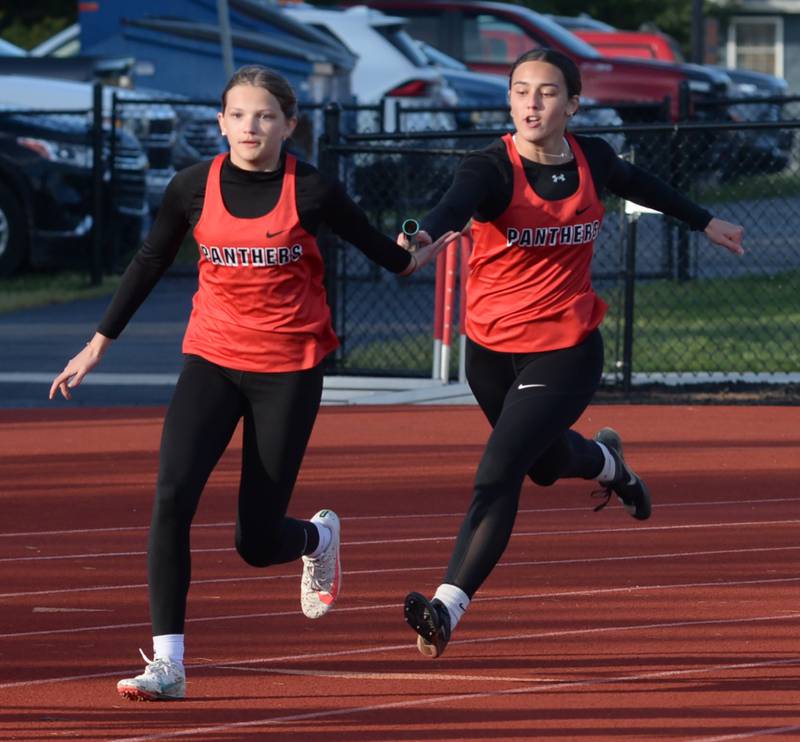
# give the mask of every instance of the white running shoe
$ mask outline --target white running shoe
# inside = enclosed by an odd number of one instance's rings
[[[302,556],[304,566],[301,583],[301,607],[304,615],[310,618],[318,618],[324,615],[331,609],[339,594],[342,580],[340,556],[340,522],[338,517],[333,511],[325,509],[320,511],[311,518],[311,522],[319,524],[329,529],[331,533],[331,541],[322,554],[315,558]]]
[[[117,690],[120,695],[130,700],[143,701],[168,700],[177,700],[185,698],[185,671],[182,664],[163,659],[150,660],[140,648],[140,652],[147,665],[144,672],[136,677],[119,681],[117,685]]]

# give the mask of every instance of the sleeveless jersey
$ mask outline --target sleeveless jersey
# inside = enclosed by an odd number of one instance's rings
[[[545,351],[575,346],[586,338],[602,321],[608,306],[592,290],[590,270],[594,244],[606,209],[596,193],[587,160],[573,136],[567,136],[576,160],[579,183],[577,191],[567,198],[551,201],[539,197],[527,180],[522,162],[511,135],[502,136],[512,165],[514,181],[512,199],[507,209],[493,222],[472,222],[473,250],[469,261],[470,273],[467,285],[466,333],[472,340],[494,351],[521,353]]]
[[[287,153],[281,191],[277,205],[265,216],[247,219],[234,217],[225,207],[221,194],[220,172],[226,153],[214,158],[208,174],[202,212],[193,232],[200,253],[198,266],[199,286],[193,298],[193,308],[183,342],[183,353],[197,355],[225,367],[243,371],[266,372],[285,372],[312,368],[337,346],[323,282],[323,262],[315,238],[301,227],[296,209],[295,182],[296,159]]]

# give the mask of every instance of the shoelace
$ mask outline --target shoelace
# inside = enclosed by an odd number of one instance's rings
[[[333,565],[333,560],[329,559],[324,560],[320,558],[309,560],[309,567],[308,572],[312,588],[318,591],[327,590],[332,579]]]
[[[596,499],[603,498],[601,502],[593,508],[594,513],[603,509],[608,503],[614,493],[610,484],[607,484],[592,492],[591,491],[590,497]]]
[[[169,661],[164,659],[149,659],[141,648],[139,650],[142,657],[147,664],[144,674],[151,674],[155,675],[159,674],[164,675],[168,675],[168,669]]]

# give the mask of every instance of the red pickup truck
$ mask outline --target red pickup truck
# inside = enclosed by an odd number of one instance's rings
[[[460,60],[472,69],[483,72],[507,74],[511,64],[522,52],[542,46],[555,48],[571,57],[579,66],[583,81],[583,95],[600,103],[618,107],[624,103],[661,103],[669,96],[671,118],[676,121],[680,114],[679,104],[681,87],[685,84],[690,92],[690,99],[727,97],[730,81],[724,74],[694,65],[681,65],[649,60],[609,58],[552,20],[525,7],[485,0],[366,0],[366,4],[388,14],[408,18],[408,33]]]

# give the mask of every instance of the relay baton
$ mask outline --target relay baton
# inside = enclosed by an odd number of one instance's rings
[[[418,236],[420,229],[420,224],[416,219],[408,218],[402,224],[401,229],[408,241],[412,251],[416,250]]]

